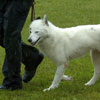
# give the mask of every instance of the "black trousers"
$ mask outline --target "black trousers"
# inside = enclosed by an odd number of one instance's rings
[[[34,65],[34,69],[38,64],[38,58],[40,54],[38,50],[36,48],[32,47],[31,47],[27,45],[21,41],[21,31],[25,22],[27,16],[31,5],[32,5],[32,0],[0,0],[0,45],[5,48],[5,52],[6,54],[4,63],[3,68],[3,73],[5,77],[4,78],[3,85],[10,86],[17,86],[22,84],[22,80],[20,74],[20,70],[21,62],[25,63],[26,69],[31,69],[31,66]],[[33,71],[33,68],[32,69]]]

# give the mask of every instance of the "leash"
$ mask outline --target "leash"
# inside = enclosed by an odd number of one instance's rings
[[[31,9],[31,23],[35,18],[35,9],[34,4],[35,6],[35,1],[33,0],[33,3]]]

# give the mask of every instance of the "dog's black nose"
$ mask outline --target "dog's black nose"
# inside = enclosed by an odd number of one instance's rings
[[[27,40],[30,42],[32,42],[32,39],[30,38]]]

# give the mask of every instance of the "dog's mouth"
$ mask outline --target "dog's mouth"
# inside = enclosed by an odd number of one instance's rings
[[[33,46],[40,40],[40,36],[35,42],[31,42],[31,46]]]

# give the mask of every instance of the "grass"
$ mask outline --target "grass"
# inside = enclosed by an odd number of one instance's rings
[[[45,57],[45,58],[41,64],[38,68],[37,72],[34,78],[27,84],[23,83],[23,88],[22,90],[14,91],[3,91],[5,90],[0,91],[0,100],[100,100],[100,80],[98,80],[96,84],[92,86],[88,87],[84,86],[84,82],[85,83],[92,77],[93,73],[93,66],[90,59],[89,54],[88,54],[83,58],[71,61],[69,65],[69,67],[65,73],[73,77],[73,81],[65,81],[61,82],[59,88],[56,89],[48,92],[42,92],[43,89],[48,87],[51,83],[53,79],[56,69],[56,67],[49,59]],[[43,17],[44,14],[47,14],[49,20],[56,25],[60,27],[70,27],[78,25],[87,24],[99,24],[100,22],[100,0],[36,0],[35,11],[36,13],[36,17],[39,16]],[[28,29],[30,22],[30,12],[28,16],[22,32],[22,36],[23,40],[28,44],[27,39],[29,35],[29,29]],[[4,48],[3,50],[0,46],[0,74],[1,78],[0,79],[0,83],[2,83],[3,77],[1,69],[2,69],[3,62],[5,53],[4,52]],[[21,74],[23,75],[24,71],[24,65],[22,65],[22,70]]]

